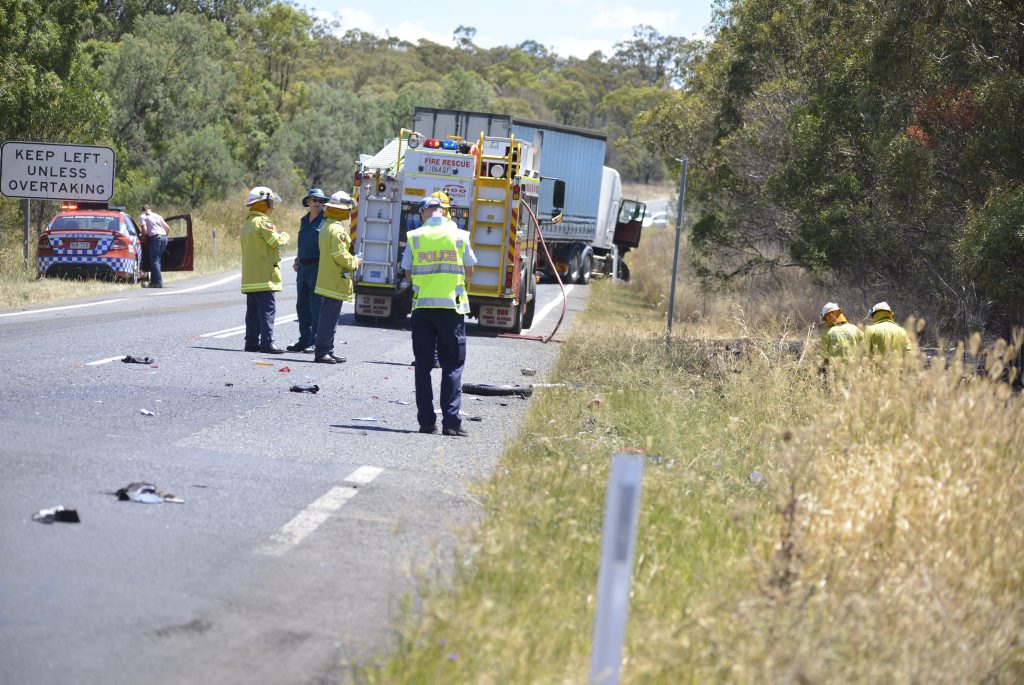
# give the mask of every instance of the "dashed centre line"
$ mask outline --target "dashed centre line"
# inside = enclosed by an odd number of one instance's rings
[[[299,544],[359,492],[357,485],[369,484],[383,469],[370,466],[362,466],[344,479],[352,485],[340,485],[332,488],[297,515],[272,536],[269,542],[257,549],[257,553],[272,556],[281,556]]]

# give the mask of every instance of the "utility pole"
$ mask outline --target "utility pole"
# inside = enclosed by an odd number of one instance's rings
[[[681,184],[677,214],[675,243],[670,294],[668,306],[668,314],[666,344],[670,345],[672,332],[676,286],[682,227],[682,219],[684,210],[688,164],[688,157],[684,156],[681,160],[676,160],[682,162]]]

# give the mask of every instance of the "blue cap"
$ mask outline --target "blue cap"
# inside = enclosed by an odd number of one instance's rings
[[[421,211],[426,209],[433,208],[439,208],[443,206],[441,202],[438,198],[432,196],[428,197],[421,201],[419,208]]]
[[[304,207],[308,206],[308,199],[311,197],[321,199],[326,203],[329,199],[321,188],[311,188],[301,202]]]

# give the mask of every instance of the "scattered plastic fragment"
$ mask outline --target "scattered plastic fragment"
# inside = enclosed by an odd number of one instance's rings
[[[43,509],[32,515],[32,520],[46,524],[51,524],[55,522],[74,523],[80,523],[80,518],[76,509],[67,509],[63,506],[56,506],[48,509]]]
[[[291,392],[304,393],[311,393],[316,394],[319,390],[319,386],[315,384],[299,384],[293,385],[290,389]]]
[[[272,367],[274,365],[273,364],[269,362],[259,361],[254,361],[255,365]]]
[[[224,384],[226,385],[224,386],[229,387],[233,387],[233,383],[229,382],[228,382]]]
[[[521,372],[523,376],[533,376],[537,373],[536,369],[528,368],[523,368],[522,367]]]
[[[132,501],[142,503],[184,503],[184,500],[169,492],[157,488],[154,484],[143,482],[134,482],[114,492],[120,501]]]
[[[279,369],[278,368],[278,372],[284,372],[288,373],[292,371],[291,370],[289,366],[285,366]]]
[[[410,405],[410,402],[404,400],[398,399],[400,400],[392,400],[391,403],[406,406]]]
[[[353,417],[352,419],[353,421],[370,422],[379,422],[379,419],[372,417]]]
[[[588,403],[587,407],[595,407],[599,406],[603,404],[603,400],[598,396],[594,396]]]
[[[150,356],[137,357],[130,355],[126,355],[122,360],[122,362],[127,363],[148,364],[153,364],[156,360]]]
[[[764,476],[760,472],[755,470],[750,473],[748,477],[751,483],[755,485],[761,485],[764,480]]]
[[[143,408],[139,410],[142,415],[151,416],[155,416],[155,413],[147,409]]]
[[[469,419],[468,420],[476,422],[482,422],[484,417],[480,416],[471,416],[467,418]]]

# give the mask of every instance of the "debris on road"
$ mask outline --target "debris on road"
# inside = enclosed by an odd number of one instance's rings
[[[393,400],[389,402],[400,405],[406,406],[410,405],[410,402],[404,400],[398,399],[400,400]]]
[[[283,368],[278,369],[278,372],[283,372],[287,373],[291,372],[291,371],[290,367],[286,366],[282,367]]]
[[[353,421],[370,422],[379,422],[379,419],[372,417],[353,417],[352,419]]]
[[[76,509],[67,509],[63,506],[56,506],[48,509],[43,509],[32,515],[32,520],[46,524],[51,524],[55,522],[74,523],[80,523],[80,518]]]
[[[121,361],[125,363],[148,364],[146,365],[155,363],[156,359],[148,356],[137,357],[130,355],[126,355]]]
[[[319,390],[319,386],[315,384],[299,384],[293,385],[290,389],[291,392],[304,393],[309,393],[316,394]]]
[[[154,484],[143,482],[134,482],[114,492],[120,501],[132,501],[142,503],[184,503],[184,500],[169,492],[160,489]]]
[[[141,408],[140,411],[141,414],[147,416],[155,416],[155,413],[145,408]]]
[[[524,398],[528,398],[532,395],[533,391],[531,387],[516,385],[467,384],[463,384],[462,389],[463,393],[467,394],[487,396],[516,396]]]
[[[536,369],[528,368],[523,368],[522,367],[521,372],[523,376],[533,376],[537,373]]]
[[[254,361],[255,365],[262,366],[272,367],[273,363],[261,361]]]

